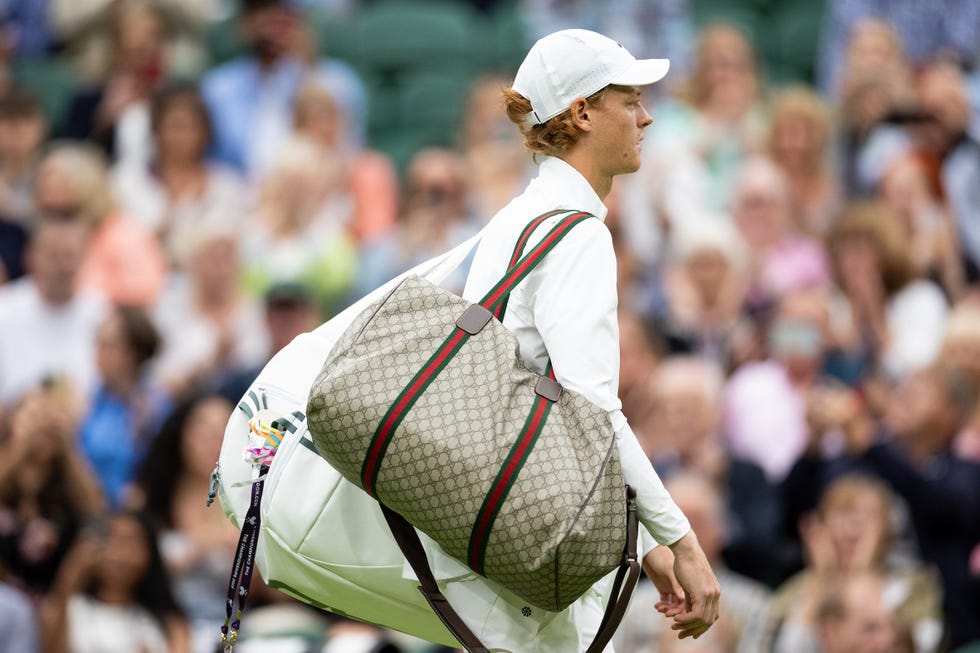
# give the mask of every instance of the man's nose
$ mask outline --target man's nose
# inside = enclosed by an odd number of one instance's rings
[[[652,117],[643,105],[641,103],[640,107],[640,111],[638,115],[638,125],[642,128],[644,128],[651,124],[653,120]]]

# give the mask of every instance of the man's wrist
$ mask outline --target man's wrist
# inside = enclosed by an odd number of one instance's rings
[[[692,529],[675,542],[668,546],[677,558],[692,553],[699,550],[699,546],[696,535]]]

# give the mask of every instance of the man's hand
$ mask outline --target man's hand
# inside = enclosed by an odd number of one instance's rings
[[[647,576],[653,583],[659,592],[659,599],[655,605],[655,609],[666,617],[672,618],[682,613],[684,609],[684,592],[677,580],[674,571],[674,556],[671,550],[665,546],[658,546],[643,557],[643,569]]]
[[[674,556],[673,570],[684,595],[683,611],[673,617],[675,623],[671,626],[672,630],[678,631],[679,638],[692,637],[696,639],[706,632],[719,616],[720,588],[707,560],[697,541],[696,535],[692,531],[670,546]]]

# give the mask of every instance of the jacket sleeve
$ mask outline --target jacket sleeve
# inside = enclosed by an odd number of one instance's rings
[[[610,232],[599,220],[590,220],[574,228],[542,262],[529,280],[528,291],[533,293],[532,305],[534,322],[552,361],[557,379],[564,387],[581,395],[608,411],[616,437],[626,482],[637,490],[638,519],[660,544],[673,544],[690,530],[689,523],[665,489],[623,415],[618,394],[619,359],[620,355],[617,310],[616,260]]]

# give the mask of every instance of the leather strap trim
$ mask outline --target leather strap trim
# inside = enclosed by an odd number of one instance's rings
[[[463,621],[439,589],[435,580],[416,531],[402,516],[381,504],[382,513],[400,549],[419,579],[420,584],[418,588],[440,620],[469,653],[489,653],[489,651]]]
[[[431,570],[416,531],[403,517],[381,504],[382,512],[397,544],[420,581],[419,589],[441,621],[469,653],[489,653],[489,651],[463,621],[439,589]],[[625,613],[640,573],[640,564],[637,557],[638,526],[636,508],[636,491],[626,485],[627,509],[627,541],[624,551],[624,560],[616,575],[610,598],[595,637],[585,653],[601,653],[612,638]]]

